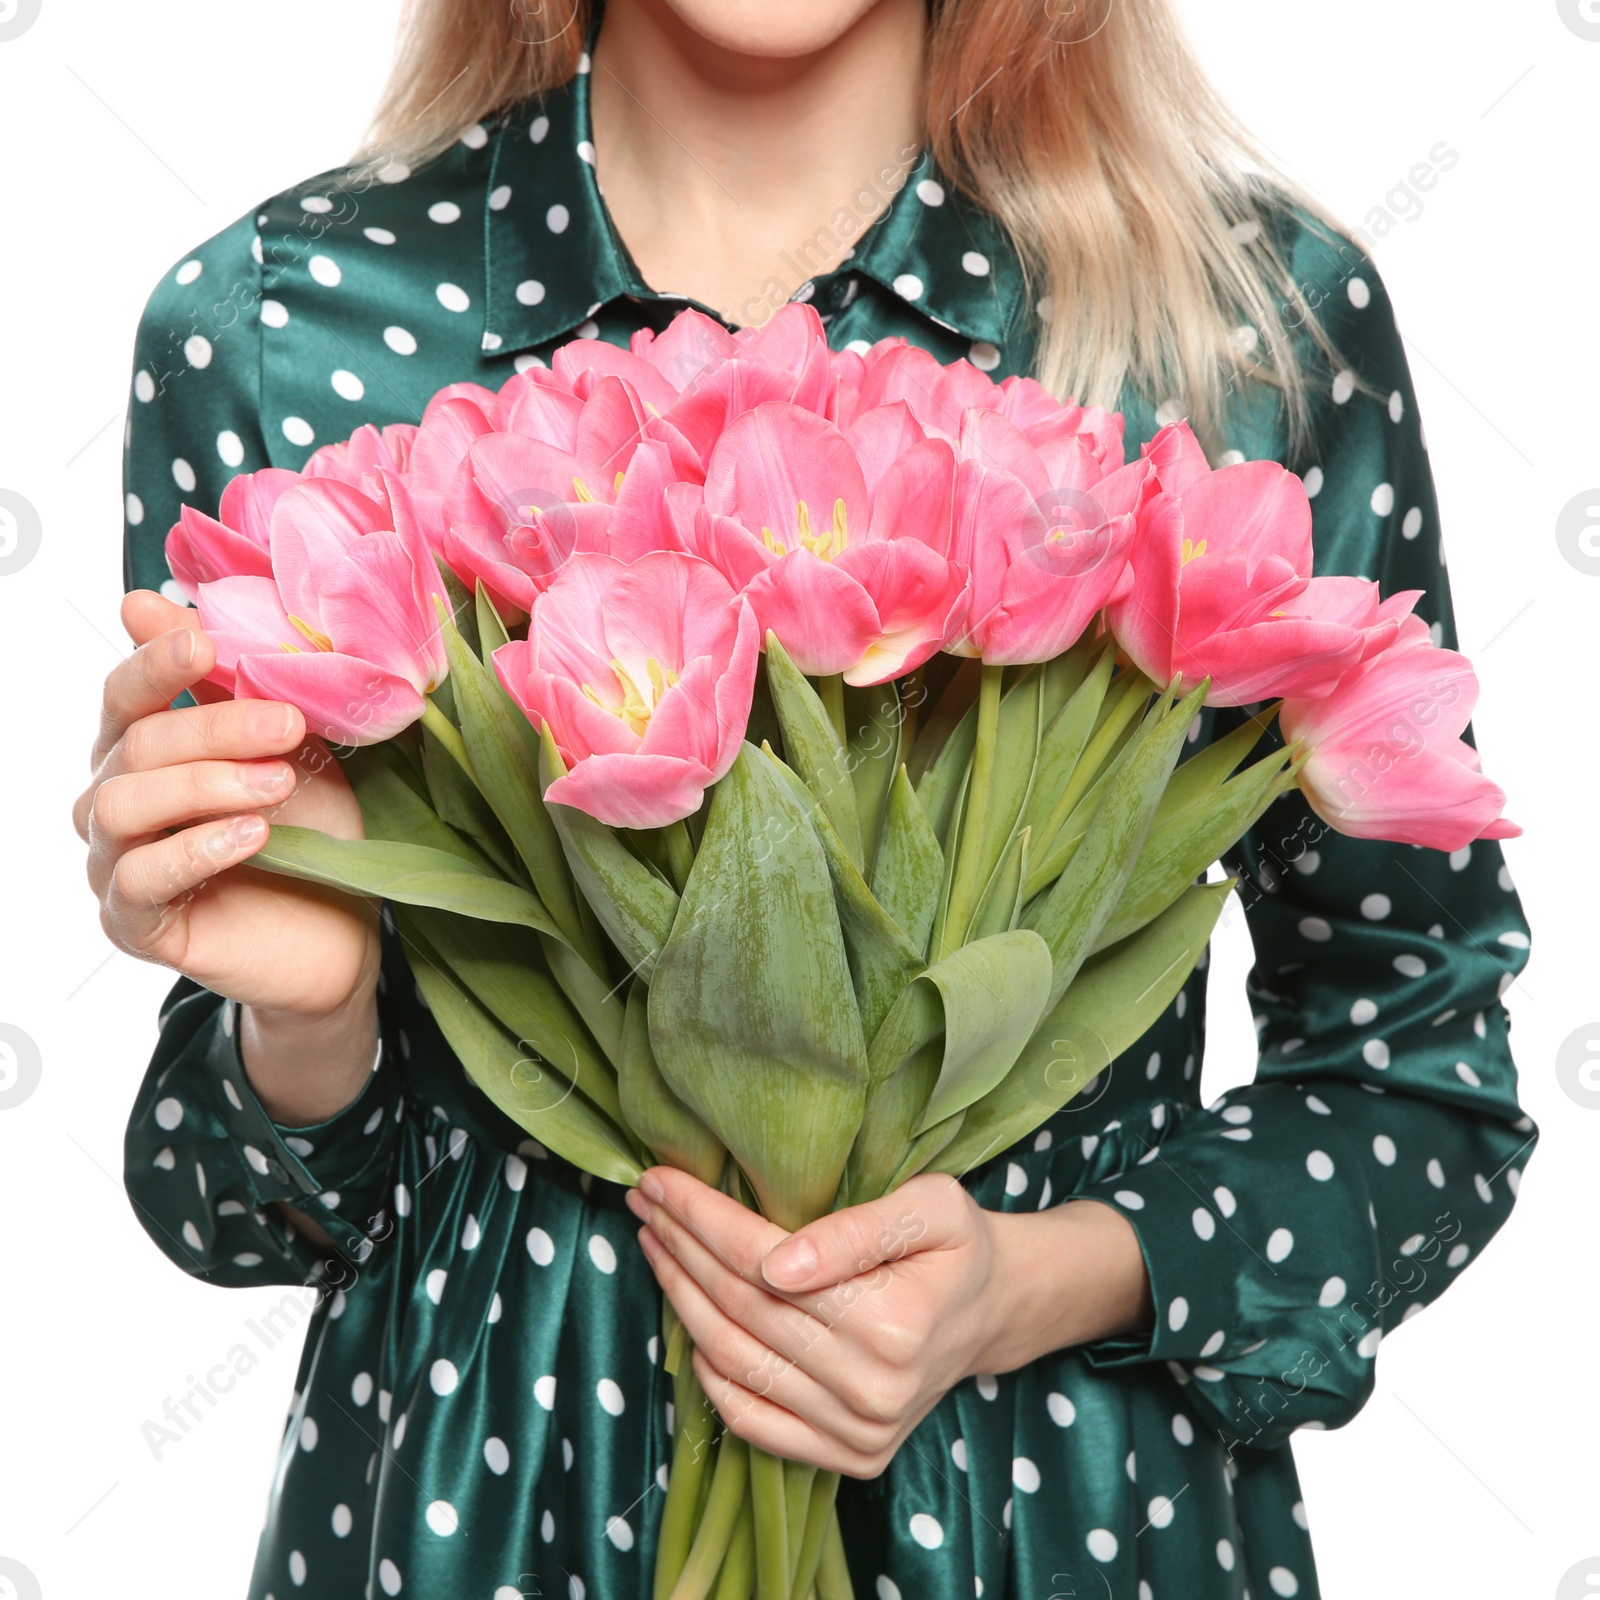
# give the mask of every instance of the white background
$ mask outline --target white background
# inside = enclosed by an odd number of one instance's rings
[[[120,650],[119,454],[132,336],[142,302],[159,275],[196,243],[276,191],[341,160],[353,147],[388,60],[395,0],[279,0],[269,7],[196,0],[45,0],[38,23],[0,48],[0,486],[24,494],[41,513],[43,548],[25,570],[0,578],[0,745],[5,766],[0,1021],[24,1029],[43,1055],[40,1088],[0,1121],[0,1553],[31,1568],[46,1600],[108,1595],[214,1600],[243,1595],[297,1353],[284,1343],[157,1463],[139,1425],[226,1352],[271,1294],[207,1289],[171,1268],[138,1229],[118,1181],[124,1118],[150,1048],[166,974],[107,953],[86,888],[68,807],[82,782],[100,680]],[[1284,163],[1356,227],[1441,139],[1461,160],[1375,250],[1406,333],[1440,493],[1462,639],[1484,676],[1478,740],[1528,834],[1507,850],[1536,931],[1533,964],[1510,995],[1525,1103],[1544,1131],[1508,1230],[1438,1305],[1382,1348],[1377,1396],[1350,1428],[1296,1442],[1328,1600],[1417,1595],[1551,1597],[1574,1562],[1600,1555],[1600,1388],[1592,1380],[1600,1110],[1565,1097],[1553,1072],[1558,1045],[1600,1014],[1592,941],[1600,868],[1594,845],[1597,718],[1593,688],[1600,577],[1564,562],[1553,533],[1560,508],[1600,481],[1595,113],[1600,47],[1566,25],[1556,0],[1286,4],[1281,0],[1181,0],[1197,46],[1225,93]],[[1243,921],[1236,916],[1215,961],[1207,1097],[1249,1073],[1253,1039],[1241,998]]]

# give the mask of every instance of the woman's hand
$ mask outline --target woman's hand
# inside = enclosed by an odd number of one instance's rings
[[[218,699],[201,681],[215,664],[215,650],[193,610],[137,590],[123,601],[123,622],[137,647],[106,679],[100,732],[90,757],[94,776],[73,810],[75,825],[89,846],[88,876],[100,904],[102,926],[115,945],[132,954],[170,967],[245,1006],[241,1041],[251,1081],[270,1114],[280,1121],[310,1123],[332,1114],[358,1094],[376,1047],[375,987],[380,957],[375,903],[241,865],[267,841],[269,817],[348,838],[363,836],[359,807],[336,763],[319,740],[308,739],[303,715],[283,702]],[[186,688],[211,702],[173,711],[168,703]]]
[[[659,1282],[694,1342],[694,1371],[731,1431],[769,1452],[861,1478],[880,1474],[912,1428],[954,1384],[973,1374],[1011,1370],[1051,1350],[1136,1328],[1149,1318],[1148,1282],[1137,1237],[1119,1213],[1093,1202],[1074,1202],[1034,1214],[982,1210],[958,1182],[941,1174],[917,1177],[886,1198],[828,1215],[791,1234],[677,1169],[656,1166],[627,1200],[643,1223],[639,1238]]]

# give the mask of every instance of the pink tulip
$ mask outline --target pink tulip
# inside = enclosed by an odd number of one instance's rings
[[[676,392],[680,392],[706,369],[736,354],[738,346],[735,336],[712,319],[691,308],[678,313],[660,334],[648,329],[637,330],[630,336],[630,352],[646,361],[665,377]]]
[[[303,476],[335,478],[371,494],[379,470],[402,474],[407,469],[413,443],[419,430],[415,425],[396,423],[380,429],[369,424],[358,428],[348,440],[324,446],[311,455],[303,470]]]
[[[770,401],[736,419],[717,442],[709,464],[697,534],[702,553],[748,595],[762,629],[775,632],[802,671],[814,674],[842,673],[850,684],[878,684],[913,669],[944,645],[965,612],[966,570],[936,546],[949,529],[949,447],[917,438],[908,414],[868,415],[850,436],[808,409]],[[870,490],[863,455],[873,475]]]
[[[1071,646],[1091,626],[1097,613],[1127,593],[1132,581],[1127,558],[1134,537],[1136,516],[1150,492],[1150,467],[1139,461],[1103,475],[1089,440],[1068,435],[1035,447],[999,412],[968,410],[964,415],[954,470],[949,556],[971,569],[971,604],[965,628],[949,647],[953,653],[980,657],[991,665],[1047,661]]]
[[[272,511],[280,496],[299,481],[298,474],[285,469],[270,468],[234,477],[223,490],[217,519],[184,505],[181,509],[179,522],[170,529],[165,546],[166,559],[178,587],[192,604],[200,584],[232,576],[270,576],[269,534]]]
[[[1109,609],[1110,628],[1135,664],[1159,683],[1179,676],[1185,689],[1210,676],[1209,704],[1232,707],[1279,695],[1309,696],[1327,691],[1344,671],[1388,642],[1416,597],[1415,591],[1380,603],[1378,586],[1356,578],[1312,578],[1311,512],[1302,482],[1273,461],[1246,462],[1211,471],[1186,423],[1161,429],[1144,453],[1161,491],[1141,509],[1132,555],[1133,590]]]
[[[434,600],[441,583],[408,497],[397,479],[380,472],[377,500],[334,478],[306,479],[283,493],[273,510],[270,540],[272,576],[231,576],[199,585],[197,604],[202,625],[217,646],[214,680],[239,697],[286,700],[302,709],[311,730],[338,744],[371,744],[391,737],[422,715],[424,698],[448,673]]]
[[[1407,615],[1389,645],[1352,669],[1324,697],[1285,700],[1279,715],[1285,738],[1305,740],[1310,753],[1298,780],[1315,812],[1340,833],[1454,851],[1476,839],[1515,837],[1521,828],[1503,818],[1504,792],[1480,773],[1478,753],[1461,738],[1477,699],[1478,684],[1469,661],[1457,652],[1434,647],[1422,619]]]
[[[748,725],[761,637],[751,605],[708,563],[680,552],[658,551],[626,564],[604,555],[577,554],[533,604],[527,640],[513,640],[493,652],[498,680],[537,726],[547,724],[569,770],[546,790],[548,801],[575,807],[614,827],[658,828],[697,811],[707,787],[729,771]]]

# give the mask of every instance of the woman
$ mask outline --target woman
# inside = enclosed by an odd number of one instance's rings
[[[895,334],[999,376],[1018,370],[1127,414],[1130,452],[1170,416],[1189,414],[1212,453],[1279,459],[1306,477],[1321,568],[1428,591],[1419,608],[1447,643],[1453,634],[1429,469],[1395,320],[1372,264],[1271,170],[1213,98],[1158,0],[1084,9],[964,0],[826,0],[801,7],[714,0],[609,0],[603,18],[473,0],[417,0],[368,160],[278,195],[188,256],[155,290],[140,331],[127,462],[127,624],[140,648],[112,676],[80,823],[111,938],[182,973],[128,1131],[127,1185],[153,1238],[185,1270],[221,1284],[319,1285],[250,1593],[635,1596],[647,1593],[670,1436],[657,1293],[667,1293],[694,1335],[699,1376],[731,1427],[760,1445],[848,1473],[839,1502],[857,1592],[882,1596],[1313,1596],[1318,1588],[1288,1435],[1348,1421],[1371,1391],[1378,1340],[1436,1295],[1506,1219],[1534,1131],[1517,1106],[1500,997],[1525,958],[1525,924],[1494,844],[1443,856],[1332,835],[1293,796],[1278,803],[1236,852],[1258,960],[1250,985],[1262,1044],[1256,1083],[1200,1108],[1204,978],[1197,974],[1156,1029],[1037,1135],[955,1184],[931,1177],[794,1235],[661,1168],[626,1195],[547,1156],[470,1087],[417,996],[400,942],[368,905],[248,869],[269,817],[356,835],[357,807],[295,710],[259,701],[165,709],[215,658],[192,613],[164,599],[163,537],[182,500],[210,510],[232,472],[300,464],[362,421],[415,421],[432,391],[458,379],[495,385],[576,334],[619,340],[694,303],[740,325],[809,299],[837,346]]]

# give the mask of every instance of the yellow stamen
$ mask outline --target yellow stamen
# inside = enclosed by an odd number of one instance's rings
[[[303,653],[299,647],[287,642],[280,642],[280,650],[285,653]]]
[[[624,478],[624,474],[622,470],[618,470],[615,474],[613,484],[613,488],[614,494],[620,491]]]
[[[846,505],[842,498],[836,498],[833,504],[831,526],[823,533],[813,533],[808,503],[798,501],[796,517],[798,542],[819,559],[832,560],[847,547],[848,538]]]
[[[333,648],[331,639],[300,618],[291,614],[287,620],[318,650],[331,652]]]
[[[1189,562],[1203,555],[1207,547],[1207,541],[1203,539],[1196,544],[1192,542],[1189,538],[1185,537],[1181,549],[1181,564],[1186,566]]]
[[[764,525],[761,530],[762,539],[766,547],[773,553],[781,557],[787,553],[786,546],[772,534],[770,528]]]
[[[622,690],[623,698],[621,705],[608,704],[589,684],[580,685],[582,692],[591,702],[622,720],[632,733],[641,738],[647,731],[653,712],[666,694],[679,680],[678,672],[663,668],[657,658],[651,657],[645,662],[645,674],[650,692],[648,699],[639,684],[623,663],[614,657],[610,663],[618,688]]]
[[[574,497],[579,503],[595,503],[595,498],[581,478],[575,475],[573,479]]]

